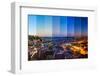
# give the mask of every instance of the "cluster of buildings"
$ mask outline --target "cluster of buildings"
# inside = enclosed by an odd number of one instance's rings
[[[55,42],[42,40],[40,37],[39,39],[35,39],[31,41],[32,40],[29,40],[28,49],[28,60],[46,60],[61,59],[70,59],[83,58],[87,58],[88,56],[88,45],[87,38],[78,40],[75,40],[71,42],[66,43],[68,42],[64,41]]]

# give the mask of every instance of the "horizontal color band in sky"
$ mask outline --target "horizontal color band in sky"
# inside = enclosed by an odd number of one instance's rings
[[[71,36],[87,36],[88,30],[88,17],[83,17],[69,16],[56,16],[42,15],[28,15],[28,24],[29,30],[28,28],[29,32],[29,35],[36,35],[44,37],[52,37],[50,36],[57,37],[64,37],[68,36],[66,37]]]

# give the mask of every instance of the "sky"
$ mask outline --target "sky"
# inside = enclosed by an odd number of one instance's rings
[[[35,35],[43,37],[61,37],[76,36],[87,36],[88,28],[88,17],[81,17],[67,16],[54,16],[40,15],[28,15],[28,24],[29,30],[28,28],[29,32],[29,35]]]

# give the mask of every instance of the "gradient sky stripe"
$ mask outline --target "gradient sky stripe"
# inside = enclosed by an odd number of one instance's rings
[[[52,21],[52,16],[45,16],[45,29],[44,27],[45,33],[44,32],[45,36],[50,37],[52,36],[52,26],[53,22],[52,24],[53,19]]]
[[[29,30],[29,35],[36,35],[37,34],[36,31],[36,25],[37,27],[36,21],[36,17],[38,16],[32,15],[28,15],[28,23],[29,27],[28,32]]]
[[[70,36],[71,37],[75,35],[75,27],[74,29],[75,25],[75,18],[73,17],[67,17],[67,36]]]
[[[53,16],[53,19],[52,20],[53,22],[52,27],[53,25],[52,30],[52,36],[55,37],[60,37],[60,16]]]
[[[82,30],[81,28],[82,36],[87,36],[88,35],[87,31],[88,33],[88,17],[82,17],[81,19],[81,23],[82,27],[81,25]]]
[[[67,17],[63,16],[61,16],[60,19],[60,36],[62,37],[66,37],[67,35]]]
[[[74,29],[75,35],[74,36],[80,37],[81,35],[81,31],[82,33],[81,29],[83,28],[80,27],[84,25],[81,24],[81,17],[75,17],[75,22]]]
[[[39,17],[38,15],[36,20],[38,21],[36,21],[37,25],[36,31],[37,29],[37,35],[40,36],[45,36],[45,29],[44,31],[45,27],[45,16],[40,15]]]

